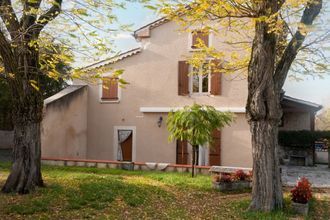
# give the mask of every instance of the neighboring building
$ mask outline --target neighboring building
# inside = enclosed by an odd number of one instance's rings
[[[43,122],[42,145],[42,157],[63,158],[75,158],[109,160],[119,160],[145,162],[190,163],[191,148],[184,142],[169,142],[166,126],[166,119],[169,111],[195,103],[211,105],[222,111],[230,111],[235,113],[236,119],[231,125],[224,128],[219,132],[214,133],[214,140],[212,151],[200,146],[199,155],[199,165],[219,165],[243,167],[252,167],[251,136],[245,114],[245,108],[247,97],[247,81],[245,76],[241,74],[214,74],[209,69],[209,75],[201,76],[189,76],[190,66],[185,62],[185,58],[195,51],[194,42],[196,38],[190,33],[181,33],[177,31],[178,27],[176,23],[161,19],[134,32],[135,38],[141,42],[141,48],[137,48],[121,54],[115,57],[91,65],[85,68],[92,71],[98,68],[124,69],[123,78],[130,83],[125,89],[119,87],[116,80],[109,80],[111,70],[97,85],[78,82],[54,96],[46,100],[45,117]],[[283,125],[281,129],[306,130],[313,130],[315,112],[319,110],[321,106],[308,102],[284,96],[282,103],[284,110]],[[230,37],[225,30],[221,39],[212,35],[199,34],[206,44],[214,46],[225,51],[232,49],[222,41]],[[206,62],[215,62],[211,60]]]

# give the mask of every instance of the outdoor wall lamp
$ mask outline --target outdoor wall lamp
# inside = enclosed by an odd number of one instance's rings
[[[163,118],[164,117],[160,116],[157,122],[158,127],[161,127],[163,119]]]

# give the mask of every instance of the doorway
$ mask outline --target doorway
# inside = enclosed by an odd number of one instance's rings
[[[114,129],[114,159],[120,161],[132,162],[135,161],[136,151],[136,131],[135,127],[131,126],[115,126]]]

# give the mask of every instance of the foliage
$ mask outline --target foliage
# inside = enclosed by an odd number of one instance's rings
[[[305,177],[301,177],[303,178],[300,178],[295,187],[291,191],[291,198],[293,202],[306,204],[312,197],[312,194],[311,185],[307,178]]]
[[[299,50],[299,53],[292,66],[289,77],[293,79],[300,80],[311,74],[319,76],[321,78],[329,72],[330,67],[328,49],[330,43],[329,18],[326,16],[319,17],[313,26],[309,24],[303,24],[303,20],[299,20],[304,7],[309,7],[312,1],[308,0],[288,0],[278,2],[279,6],[279,10],[270,14],[258,13],[259,7],[258,3],[263,4],[262,1],[222,0],[217,1],[209,0],[200,0],[194,1],[186,0],[182,0],[171,2],[164,0],[159,0],[157,4],[153,8],[170,19],[175,21],[180,25],[183,32],[192,32],[197,28],[205,32],[212,32],[214,35],[224,39],[219,42],[219,45],[213,45],[209,47],[200,40],[197,46],[200,50],[193,53],[187,57],[189,63],[195,67],[203,66],[204,60],[211,57],[222,61],[221,66],[221,71],[225,73],[240,73],[245,74],[249,64],[252,46],[254,25],[258,22],[265,22],[269,25],[270,31],[277,35],[276,63],[278,63],[286,48],[295,37],[295,32],[299,31],[306,37],[311,31],[313,34],[307,37],[304,43]],[[223,47],[230,48],[230,50],[222,51]]]
[[[326,108],[328,109],[324,109],[320,114],[316,115],[315,124],[316,129],[319,130],[330,130],[330,108]]]
[[[222,172],[218,174],[213,175],[212,178],[214,182],[228,182],[245,181],[251,181],[252,179],[252,172],[246,173],[242,170],[236,170],[234,173]]]
[[[242,170],[237,170],[234,174],[235,177],[239,180],[243,181],[248,179],[248,174],[247,174]]]
[[[204,106],[196,104],[190,106],[186,106],[181,110],[173,111],[168,114],[167,123],[167,127],[170,133],[169,139],[170,141],[177,140],[187,140],[192,146],[201,145],[212,142],[212,132],[217,129],[220,129],[226,125],[229,125],[233,120],[233,114],[229,112],[223,112],[217,111],[214,107],[210,106]]]
[[[324,139],[330,140],[330,131],[314,131],[303,130],[299,131],[279,131],[278,138],[279,143],[281,146],[290,147],[312,147],[316,141]]]

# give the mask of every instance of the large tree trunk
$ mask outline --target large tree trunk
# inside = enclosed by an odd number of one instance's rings
[[[279,167],[279,161],[277,153],[278,145],[277,141],[278,127],[282,113],[280,106],[280,92],[273,78],[275,61],[275,57],[276,37],[269,29],[267,22],[257,22],[255,32],[256,32],[253,45],[250,64],[249,65],[248,85],[247,115],[252,136],[253,175],[252,201],[250,207],[251,210],[270,211],[283,206],[282,189]]]
[[[21,54],[18,58],[18,70],[20,70],[13,80],[9,82],[12,94],[13,102],[13,114],[14,136],[13,161],[11,172],[5,184],[1,190],[6,193],[11,192],[16,192],[22,194],[28,193],[36,188],[36,186],[43,186],[43,182],[41,174],[41,148],[40,125],[42,119],[43,99],[40,91],[31,84],[36,82],[38,87],[38,75],[38,61],[38,52],[34,51],[29,48],[23,48]]]
[[[269,121],[261,120],[259,121],[254,121],[250,123],[252,135],[253,159],[253,178],[252,201],[250,207],[253,211],[254,210],[270,211],[277,208],[281,208],[283,205],[282,186],[279,165],[278,151],[277,138],[278,130],[277,125]]]

